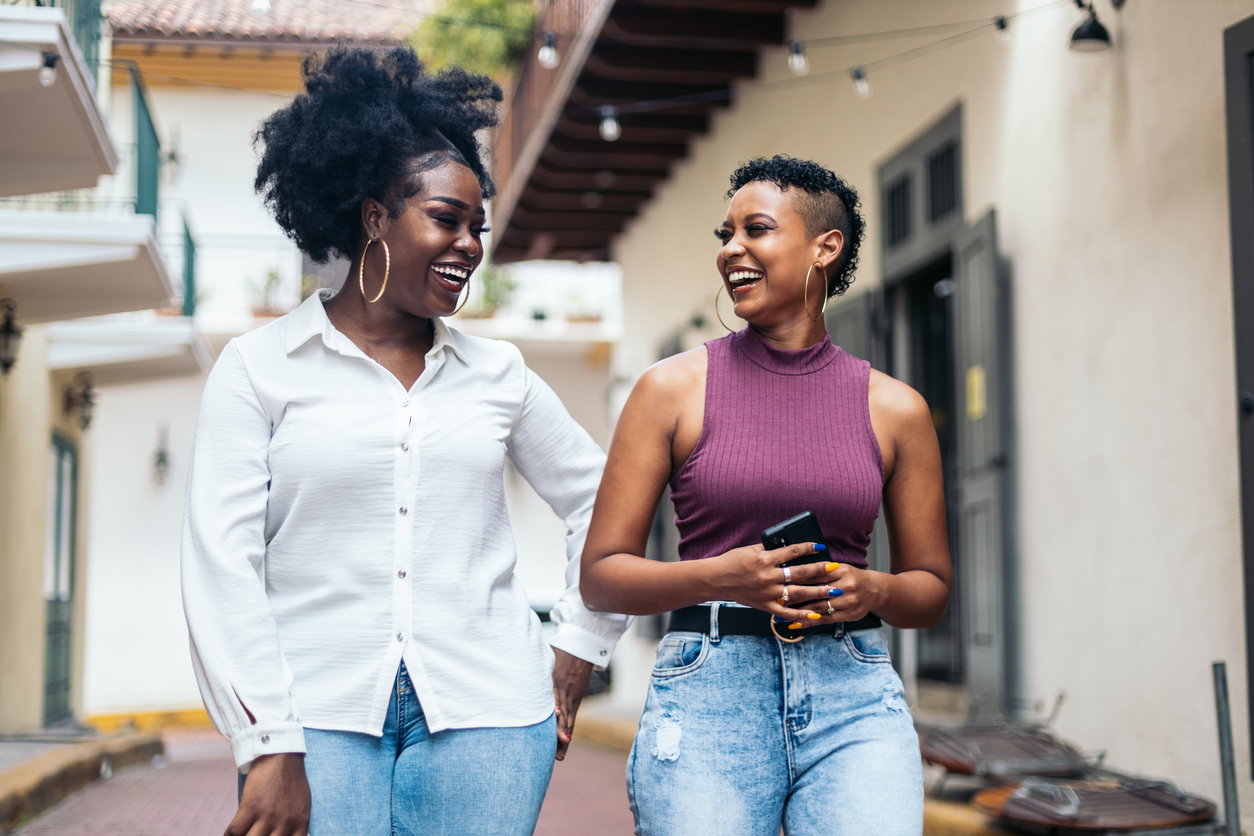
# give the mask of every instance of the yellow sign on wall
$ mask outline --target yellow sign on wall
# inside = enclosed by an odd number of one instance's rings
[[[985,417],[987,410],[986,376],[984,366],[977,364],[968,368],[966,374],[966,407],[968,420],[979,421]]]

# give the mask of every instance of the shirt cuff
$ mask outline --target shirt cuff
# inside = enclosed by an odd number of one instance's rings
[[[239,772],[246,775],[250,770],[252,763],[256,758],[266,755],[289,753],[306,754],[306,748],[303,728],[299,723],[283,722],[255,724],[242,730],[230,740],[235,761]]]
[[[616,640],[603,637],[572,623],[561,623],[556,629],[549,641],[550,646],[564,651],[578,658],[593,664],[596,670],[603,671],[610,660]]]

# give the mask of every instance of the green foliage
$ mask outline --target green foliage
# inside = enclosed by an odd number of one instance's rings
[[[421,59],[433,68],[454,65],[498,79],[513,72],[534,43],[534,0],[443,0],[432,15],[425,18],[414,36],[413,44]]]
[[[463,309],[462,316],[466,318],[484,318],[493,316],[498,309],[507,306],[517,288],[517,284],[507,271],[493,265],[489,265],[480,269],[476,276],[481,286],[479,298]]]

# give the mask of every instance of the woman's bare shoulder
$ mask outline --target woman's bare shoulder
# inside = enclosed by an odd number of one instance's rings
[[[700,386],[703,392],[707,366],[707,348],[703,345],[696,348],[666,358],[654,364],[642,375],[635,387],[635,392],[647,397],[670,398],[693,391],[693,387]]]
[[[881,419],[895,427],[915,429],[920,425],[933,426],[930,410],[924,398],[915,390],[905,383],[873,368],[870,372],[868,397],[873,419]]]

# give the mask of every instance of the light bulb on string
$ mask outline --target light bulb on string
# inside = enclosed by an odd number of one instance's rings
[[[45,53],[43,65],[40,69],[38,75],[39,81],[43,87],[50,87],[57,81],[57,63],[59,59],[58,55],[54,53]]]
[[[999,40],[1004,44],[1010,42],[1010,34],[1008,17],[1003,16],[999,16],[994,19],[994,24],[997,30]]]
[[[560,61],[560,56],[556,46],[556,34],[547,31],[544,35],[544,42],[537,54],[537,60],[541,67],[550,70],[555,69],[558,65]]]
[[[787,62],[789,68],[794,75],[803,76],[807,74],[809,70],[809,63],[804,51],[804,46],[800,40],[793,40],[790,44],[790,51]]]
[[[621,126],[616,117],[616,112],[614,107],[607,105],[601,107],[601,119],[599,127],[599,132],[602,139],[608,142],[613,142],[619,139],[621,135]]]
[[[854,92],[857,97],[863,100],[869,99],[872,94],[872,88],[870,83],[863,68],[860,66],[852,69],[850,73],[852,79]]]

